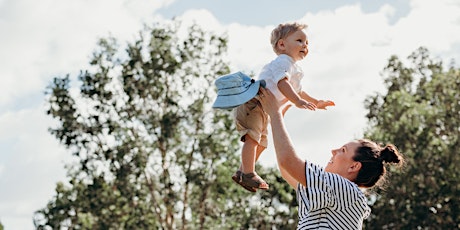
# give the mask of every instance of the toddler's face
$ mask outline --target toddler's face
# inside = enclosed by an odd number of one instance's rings
[[[301,59],[305,58],[308,53],[308,39],[304,31],[300,30],[293,33],[292,33],[284,39],[280,39],[279,44],[278,44],[281,51],[281,53],[287,54],[288,55],[296,61],[303,60]]]

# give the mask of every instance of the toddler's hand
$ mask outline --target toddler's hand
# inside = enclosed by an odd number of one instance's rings
[[[329,106],[335,106],[335,103],[332,101],[326,100],[328,101],[319,100],[316,106],[318,109],[322,109],[326,110],[326,107]]]
[[[296,107],[304,109],[315,110],[317,106],[314,104],[307,101],[303,99],[300,99],[295,103]]]

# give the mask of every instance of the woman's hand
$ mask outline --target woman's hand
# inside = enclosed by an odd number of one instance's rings
[[[270,90],[263,88],[261,88],[258,97],[259,101],[264,109],[265,112],[271,116],[273,116],[279,113],[281,116],[282,114],[281,107],[280,103],[270,91]]]

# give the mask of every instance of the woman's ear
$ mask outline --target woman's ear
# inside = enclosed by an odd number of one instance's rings
[[[351,173],[355,172],[359,172],[362,166],[361,162],[355,161],[357,162],[353,162],[351,166],[349,167],[348,172]]]

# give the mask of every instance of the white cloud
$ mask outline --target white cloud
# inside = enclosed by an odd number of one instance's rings
[[[262,66],[275,57],[269,42],[269,36],[273,26],[268,26],[262,27],[243,25],[235,23],[226,25],[219,22],[215,16],[209,11],[205,9],[192,9],[186,11],[181,15],[176,18],[181,21],[183,30],[193,24],[199,25],[207,31],[211,31],[217,34],[228,36],[228,57],[230,59],[230,64],[233,71],[253,71],[257,72]],[[180,35],[185,36],[187,31],[179,31]]]
[[[0,29],[2,33],[0,40],[0,74],[5,81],[0,86],[0,107],[12,103],[13,99],[24,93],[43,89],[46,81],[56,74],[74,73],[86,66],[88,58],[95,47],[97,39],[107,36],[111,34],[121,41],[128,40],[134,37],[144,24],[155,19],[152,14],[157,9],[171,3],[172,0],[159,1],[125,0],[74,1],[70,0],[46,0],[42,1],[26,0],[5,0],[0,7]]]
[[[224,32],[222,26],[215,16],[210,12],[204,9],[193,9],[185,11],[183,15],[181,15],[176,18],[181,21],[184,27],[188,27],[194,24],[203,25],[203,28],[208,31],[223,32]]]
[[[270,34],[275,25],[271,25],[263,27],[240,25],[235,23],[227,26],[229,36],[228,49],[228,53],[232,67],[234,71],[253,72],[256,74],[260,71],[263,66],[276,57],[275,53],[274,53],[270,44]]]
[[[459,44],[460,42],[460,13],[460,5],[448,0],[444,1],[414,0],[410,2],[413,8],[409,14],[398,22],[392,29],[392,35],[394,38],[392,45],[402,49],[399,51],[407,53],[422,45],[427,47],[435,53],[440,53],[448,51],[454,43]]]
[[[54,194],[55,183],[59,180],[63,180],[65,176],[64,164],[70,158],[70,154],[51,137],[47,132],[47,128],[52,125],[51,119],[47,118],[41,105],[36,107],[25,109],[15,112],[8,112],[0,115],[0,143],[2,143],[2,153],[0,157],[0,189],[0,204],[0,219],[7,229],[25,229],[24,224],[28,223],[27,229],[32,229],[32,216],[34,211],[44,207]]]

